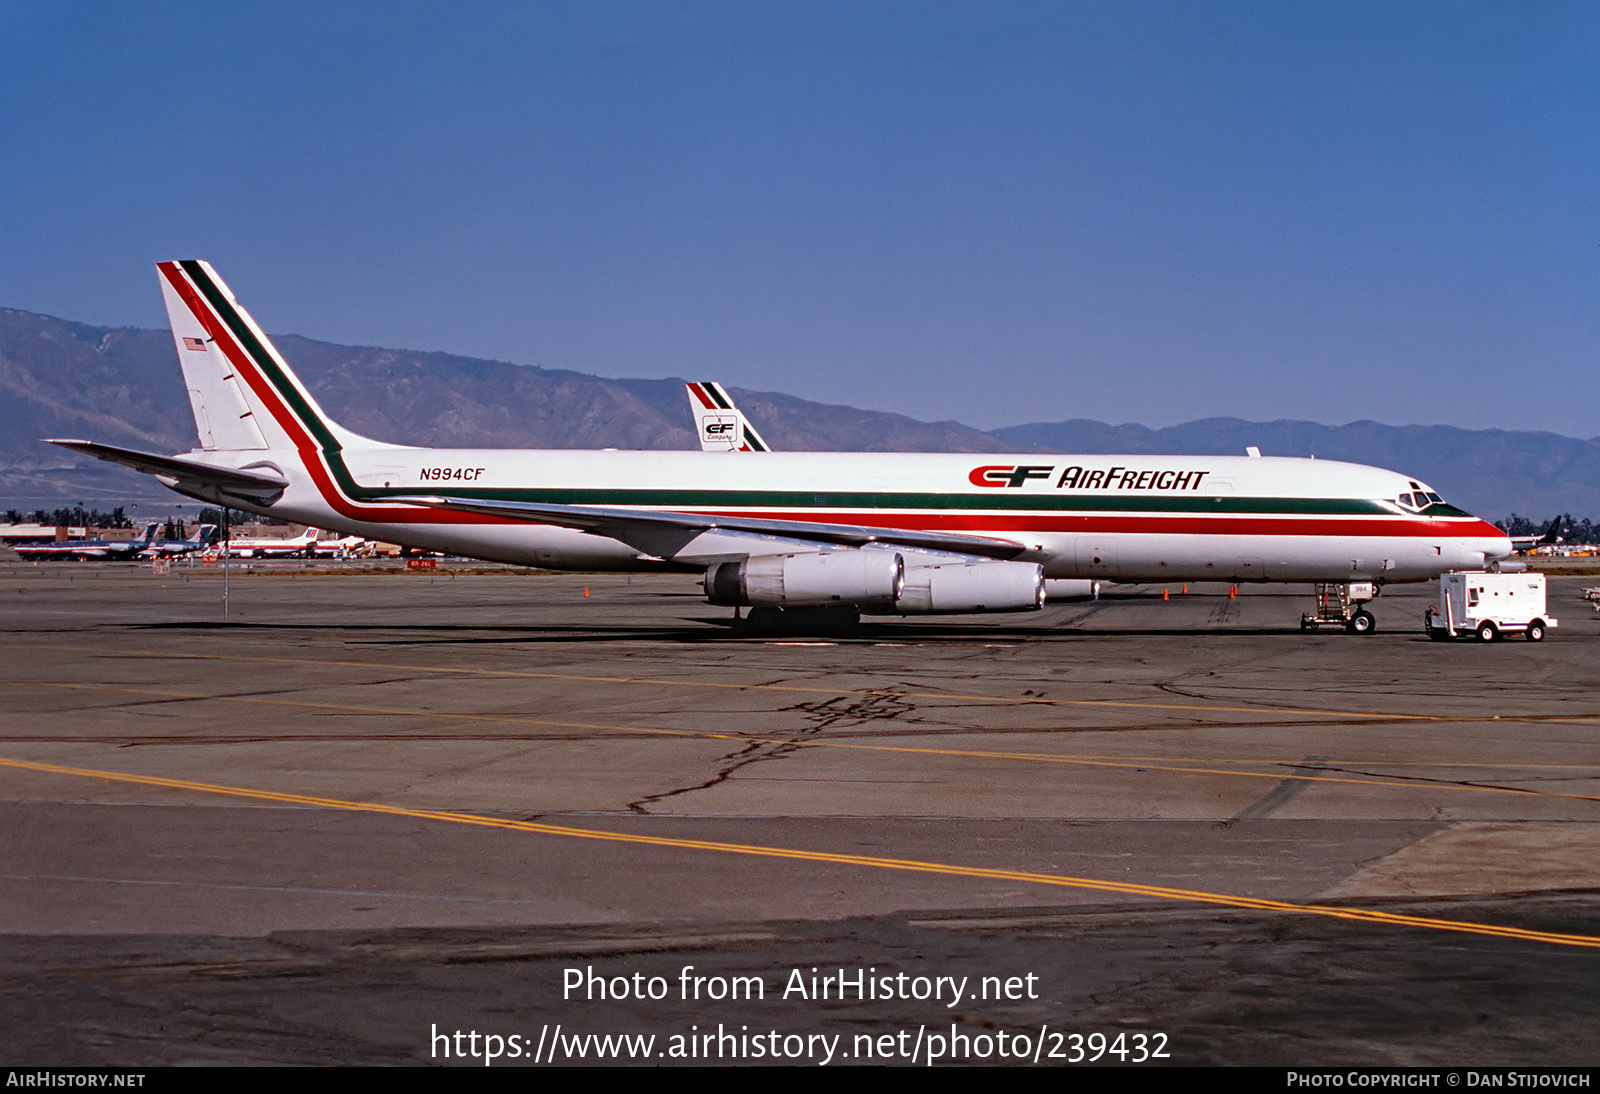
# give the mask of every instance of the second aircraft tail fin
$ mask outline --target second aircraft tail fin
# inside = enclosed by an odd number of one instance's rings
[[[688,382],[686,386],[700,441],[703,451],[748,451],[764,452],[770,449],[746,417],[736,406],[718,382]]]

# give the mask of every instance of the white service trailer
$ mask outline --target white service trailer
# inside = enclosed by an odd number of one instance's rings
[[[1542,641],[1548,628],[1557,627],[1558,621],[1547,614],[1545,575],[1541,573],[1466,571],[1441,574],[1438,605],[1429,605],[1425,617],[1425,626],[1430,638],[1441,640],[1472,634],[1484,641],[1491,641],[1508,633],[1522,633],[1530,641]]]

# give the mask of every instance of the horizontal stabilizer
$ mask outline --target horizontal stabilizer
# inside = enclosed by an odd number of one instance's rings
[[[269,470],[241,470],[213,465],[180,457],[163,456],[76,439],[48,439],[46,442],[103,460],[124,465],[193,488],[208,488],[220,489],[247,499],[258,500],[276,495],[290,484],[282,475]]]

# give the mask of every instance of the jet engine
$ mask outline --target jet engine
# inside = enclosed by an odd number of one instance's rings
[[[1046,579],[1046,594],[1049,601],[1058,601],[1082,599],[1098,599],[1101,591],[1101,581],[1086,579]]]
[[[740,561],[715,564],[707,569],[703,583],[708,600],[714,604],[787,607],[837,604],[891,607],[899,598],[905,583],[905,568],[901,555],[892,551],[852,549],[785,555],[757,556]]]
[[[959,562],[911,567],[906,570],[904,591],[891,610],[900,613],[958,613],[1036,610],[1044,606],[1045,588],[1042,566],[1031,563],[1000,561],[979,562]]]

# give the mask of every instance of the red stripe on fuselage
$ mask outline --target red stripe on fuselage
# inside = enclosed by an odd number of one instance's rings
[[[990,511],[934,512],[868,512],[695,509],[699,515],[877,527],[889,529],[974,533],[993,532],[1033,532],[1106,534],[1180,534],[1306,536],[1352,538],[1396,537],[1403,538],[1505,538],[1502,530],[1476,518],[1454,522],[1419,521],[1388,517],[1358,518],[1219,514],[1215,516],[1081,513],[1038,513],[1025,515]]]

